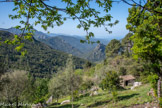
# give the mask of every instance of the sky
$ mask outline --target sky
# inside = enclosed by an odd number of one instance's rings
[[[95,35],[96,38],[116,38],[120,39],[124,37],[128,32],[126,29],[127,20],[126,20],[128,16],[128,8],[130,8],[130,6],[124,3],[120,2],[121,3],[113,3],[113,5],[110,12],[109,12],[113,17],[112,21],[119,20],[119,23],[113,27],[108,29],[112,31],[112,34],[107,33],[103,27],[99,28],[91,28],[90,31],[92,31]],[[5,3],[7,2],[0,2],[0,28],[8,28],[13,27],[19,24],[19,20],[12,20],[7,16],[10,14],[14,14],[16,13],[11,10],[14,8],[14,4],[11,2]],[[77,27],[78,21],[68,20],[61,26],[52,28],[50,28],[47,30],[51,32],[49,33],[54,33],[70,35],[74,35],[85,36],[86,34],[86,32],[82,29],[75,28]],[[57,1],[52,0],[51,1],[47,1],[48,4],[54,4],[58,6],[59,7],[64,7],[65,5],[60,2],[62,0],[55,0]],[[46,32],[40,26],[33,27],[39,31]],[[100,9],[96,6],[93,6],[97,9]]]

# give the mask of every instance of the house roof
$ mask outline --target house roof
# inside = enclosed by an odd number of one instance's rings
[[[120,78],[122,78],[124,80],[134,80],[136,78],[132,75],[123,75],[125,76],[120,76]]]

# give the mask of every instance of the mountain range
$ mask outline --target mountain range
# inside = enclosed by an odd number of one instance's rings
[[[3,60],[7,68],[14,69],[26,70],[30,72],[33,76],[38,77],[50,77],[51,74],[57,72],[57,70],[62,68],[65,66],[67,58],[68,58],[68,54],[55,50],[49,46],[37,40],[33,39],[33,41],[30,41],[26,40],[22,43],[24,43],[24,47],[23,50],[27,50],[27,52],[26,56],[22,57],[20,53],[21,52],[14,51],[15,47],[16,46],[3,43],[2,42],[7,39],[12,39],[14,35],[11,33],[4,31],[0,31],[0,39],[1,37],[0,43],[1,43],[0,50],[0,59],[4,59]],[[77,68],[83,68],[83,66],[87,61],[83,59],[73,56],[73,60],[76,67]]]
[[[60,34],[50,33],[44,33],[40,31],[35,30],[34,37],[35,39],[48,45],[52,48],[59,51],[71,54],[78,57],[86,59],[92,62],[96,62],[104,60],[105,56],[105,54],[104,47],[108,44],[110,40],[103,39],[99,39],[93,38],[90,40],[95,42],[99,40],[100,42],[99,46],[97,43],[91,44],[85,43],[81,43],[80,40],[84,40],[86,38],[79,36],[72,36]],[[7,31],[14,34],[20,34],[21,32],[21,30],[14,28],[5,29],[1,28],[0,30]],[[102,45],[102,47],[98,47],[101,45]],[[99,49],[100,48],[102,49]]]
[[[98,44],[88,55],[87,53],[87,59],[93,62],[100,61],[104,60],[106,58],[105,51],[106,45],[102,44]]]
[[[34,38],[37,39],[44,39],[50,37],[44,33],[40,31],[37,31],[35,28]],[[18,29],[12,27],[7,29],[1,28],[0,29],[0,30],[5,31],[7,31],[13,34],[17,34],[17,35],[22,33],[22,31]],[[25,33],[27,32],[26,30]]]

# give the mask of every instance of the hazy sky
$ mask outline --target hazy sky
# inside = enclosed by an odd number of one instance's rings
[[[104,28],[91,28],[90,31],[94,32],[95,36],[95,37],[100,38],[108,38],[112,37],[117,38],[121,38],[125,36],[128,32],[125,27],[126,23],[127,23],[126,19],[128,15],[128,8],[130,8],[131,7],[124,3],[113,3],[113,6],[110,12],[110,13],[113,17],[113,20],[111,21],[118,20],[119,20],[119,23],[115,26],[112,28],[109,29],[112,30],[113,33],[112,34],[108,34],[105,30]],[[14,26],[18,24],[19,24],[19,20],[13,20],[9,19],[8,15],[10,14],[14,14],[14,12],[12,10],[14,6],[14,4],[12,2],[10,3],[1,2],[0,5],[0,28],[9,28]],[[84,36],[86,34],[84,30],[83,32],[83,29],[77,29],[76,27],[78,23],[77,21],[69,20],[67,20],[62,26],[53,28],[49,28],[48,30],[52,33],[58,33],[70,35],[77,35]],[[55,4],[55,5],[64,7],[64,4],[61,4],[60,0],[52,0],[47,2],[50,4],[56,3]],[[40,26],[37,26],[34,28],[40,31],[45,32]],[[97,6],[96,8],[98,8]]]

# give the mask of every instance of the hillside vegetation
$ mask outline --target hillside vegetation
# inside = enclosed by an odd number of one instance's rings
[[[49,104],[49,108],[70,108],[74,105],[74,108],[88,108],[86,107],[95,108],[132,108],[151,107],[157,107],[157,98],[152,95],[148,95],[148,92],[150,92],[150,89],[153,88],[153,84],[152,80],[156,80],[157,76],[152,74],[151,73],[150,71],[151,67],[149,67],[149,63],[146,62],[141,60],[137,60],[133,59],[132,55],[132,51],[129,49],[133,46],[132,45],[130,38],[133,34],[127,34],[125,38],[121,41],[115,40],[115,39],[110,42],[106,47],[106,57],[104,61],[93,66],[89,63],[87,63],[85,68],[83,69],[78,69],[74,71],[75,72],[70,74],[81,79],[81,82],[73,79],[70,80],[77,84],[72,88],[72,93],[67,92],[61,93],[64,91],[64,87],[69,84],[64,85],[61,80],[64,79],[67,74],[66,72],[70,72],[70,70],[68,71],[62,71],[61,74],[58,74],[51,79],[56,81],[59,82],[59,86],[55,85],[54,85],[49,86],[50,91],[52,89],[57,91],[59,88],[59,92],[51,92],[55,98],[52,104]],[[142,85],[131,90],[131,86],[126,86],[124,87],[119,84],[123,81],[118,77],[124,75],[132,75],[135,77],[135,81],[138,82],[142,82]],[[66,100],[70,100],[71,102],[61,105],[61,103]],[[94,92],[92,89],[95,87],[99,89]],[[63,82],[67,82],[66,78]],[[152,94],[156,95],[156,91]],[[69,69],[69,65],[66,67]],[[151,84],[147,83],[151,81]],[[95,95],[92,93],[96,93]]]
[[[142,86],[137,88],[134,90],[129,90],[131,89],[118,91],[118,96],[119,100],[115,103],[113,102],[113,98],[111,94],[110,94],[106,91],[104,91],[100,90],[98,96],[89,96],[89,95],[82,97],[78,98],[78,100],[74,102],[75,107],[78,108],[88,108],[86,107],[95,108],[130,108],[134,106],[135,107],[139,105],[139,104],[150,103],[153,101],[154,101],[152,97],[147,95],[147,94],[151,87],[149,86],[151,85],[145,84],[147,85],[142,85]],[[71,99],[68,97],[64,97],[66,98],[63,98],[58,101],[60,103],[54,103],[49,106],[49,108],[71,108],[71,104],[61,105],[52,105],[55,104],[59,104],[64,100]],[[149,104],[147,104],[151,106],[149,107],[154,107]]]

